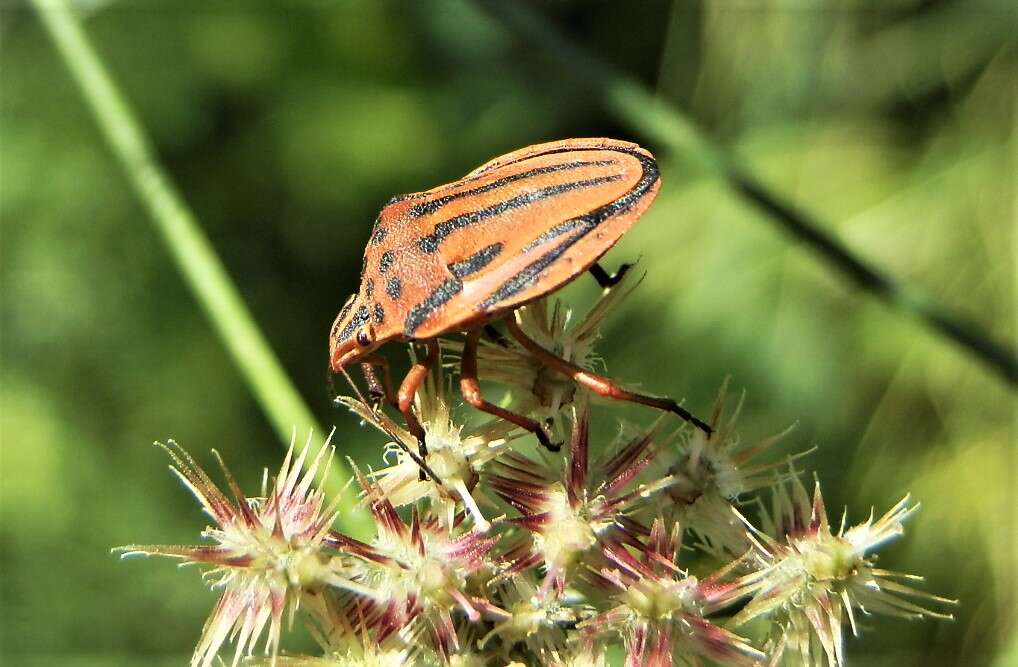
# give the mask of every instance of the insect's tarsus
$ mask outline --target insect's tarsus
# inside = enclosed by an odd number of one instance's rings
[[[368,394],[373,408],[377,407],[383,399],[391,406],[398,408],[398,400],[392,386],[388,363],[384,357],[372,355],[370,359],[363,361],[360,365],[368,390]],[[380,379],[375,370],[376,366],[382,368],[382,375]]]

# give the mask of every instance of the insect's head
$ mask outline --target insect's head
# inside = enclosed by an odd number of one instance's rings
[[[368,354],[381,344],[377,339],[375,329],[371,321],[371,311],[360,295],[354,295],[349,298],[337,317],[331,330],[330,341],[330,364],[334,372]]]

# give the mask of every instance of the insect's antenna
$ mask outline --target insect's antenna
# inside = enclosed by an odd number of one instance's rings
[[[337,398],[339,394],[334,381],[335,373],[332,369],[331,364],[328,364],[326,370],[326,378],[327,390],[329,394],[329,399],[333,401]]]
[[[370,405],[366,400],[359,388],[343,366],[340,366],[340,373],[344,376],[355,395],[358,400],[365,405]],[[333,396],[338,398],[338,394],[333,384]],[[330,376],[330,383],[331,381],[331,374]]]
[[[424,471],[435,484],[442,485],[442,481],[419,455],[408,448],[401,438],[386,424],[384,419],[379,418],[376,413],[380,408],[371,406],[365,399],[363,394],[347,372],[345,367],[340,367],[339,371],[346,379],[355,394],[358,401],[369,410],[373,417],[372,421],[374,425],[385,433],[399,447],[409,456],[420,469]],[[335,403],[341,402],[335,390],[333,394]],[[332,379],[330,374],[330,384]]]

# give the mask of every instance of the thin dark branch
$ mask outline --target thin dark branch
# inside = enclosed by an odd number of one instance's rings
[[[930,299],[918,296],[888,275],[857,256],[824,229],[829,227],[769,190],[748,171],[740,167],[702,132],[690,118],[660,99],[635,79],[572,41],[524,3],[507,0],[475,0],[488,12],[516,34],[541,50],[566,73],[587,85],[608,109],[658,145],[666,147],[677,157],[693,163],[706,173],[723,180],[742,198],[763,212],[793,238],[803,242],[826,263],[862,290],[876,297],[898,311],[909,313],[934,332],[958,345],[966,352],[981,361],[1012,385],[1018,384],[1018,361],[1012,351],[995,341],[979,326],[940,306]]]

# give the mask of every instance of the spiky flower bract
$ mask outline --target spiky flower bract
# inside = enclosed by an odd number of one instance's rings
[[[608,667],[608,662],[605,647],[601,645],[595,646],[595,642],[589,640],[583,641],[581,640],[566,650],[553,652],[544,663],[550,667]]]
[[[568,629],[584,618],[592,615],[592,609],[574,600],[569,601],[557,596],[541,595],[536,580],[527,573],[520,573],[516,576],[498,579],[492,582],[496,587],[492,594],[506,612],[507,616],[493,625],[492,629],[477,643],[480,649],[495,648],[496,639],[503,646],[507,655],[509,648],[521,643],[526,646],[530,654],[546,661],[566,650],[569,643]]]
[[[304,595],[344,581],[344,559],[325,544],[337,513],[335,503],[327,504],[322,489],[314,484],[318,468],[326,469],[333,449],[326,443],[310,461],[306,460],[312,444],[310,438],[295,459],[293,442],[273,483],[256,498],[246,498],[218,454],[214,453],[234,498],[228,498],[185,450],[172,440],[162,446],[174,462],[171,468],[217,525],[205,529],[201,535],[212,544],[189,546],[155,545],[131,545],[116,549],[126,556],[138,554],[167,556],[206,566],[205,579],[223,593],[208,620],[191,661],[192,666],[209,667],[228,637],[236,642],[233,664],[251,651],[267,628],[266,652],[274,658],[278,652],[284,614],[294,614]]]
[[[919,506],[908,506],[908,495],[877,519],[872,515],[864,522],[846,529],[844,515],[838,532],[832,532],[818,482],[811,499],[796,475],[773,490],[773,509],[762,517],[763,531],[755,528],[743,518],[752,547],[745,560],[751,572],[734,581],[739,593],[752,599],[732,620],[735,627],[761,616],[769,617],[771,624],[765,646],[773,664],[833,667],[844,664],[843,637],[845,623],[857,635],[856,609],[866,614],[880,614],[913,619],[923,617],[952,618],[924,604],[948,605],[953,601],[916,589],[904,581],[921,581],[920,577],[877,568],[873,550],[904,533],[903,523]]]

